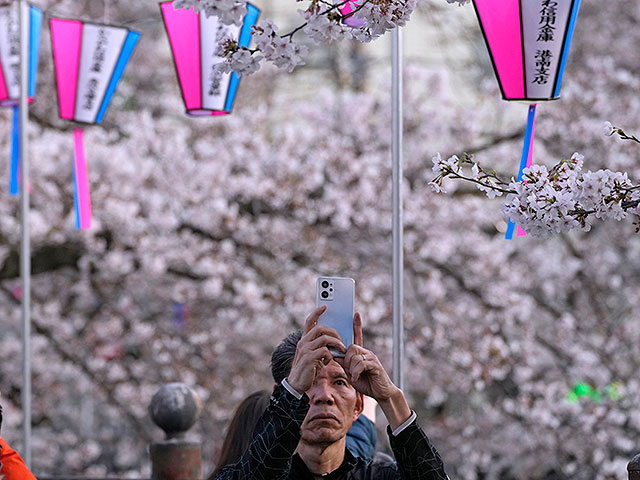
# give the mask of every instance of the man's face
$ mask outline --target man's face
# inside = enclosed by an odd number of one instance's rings
[[[322,369],[311,388],[306,392],[310,402],[310,407],[301,428],[302,434],[302,441],[309,444],[322,444],[329,445],[338,441],[345,436],[352,424],[358,417],[362,410],[363,405],[362,398],[350,384],[343,369],[339,364],[333,360]]]

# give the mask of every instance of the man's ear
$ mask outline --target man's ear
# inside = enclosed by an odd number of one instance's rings
[[[356,401],[354,409],[354,421],[362,414],[364,407],[364,395],[361,393],[356,392]]]

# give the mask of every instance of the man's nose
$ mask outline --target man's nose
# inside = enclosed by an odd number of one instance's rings
[[[322,382],[314,385],[310,390],[310,399],[312,403],[324,403],[333,404],[334,400],[333,395],[329,386],[327,383]]]

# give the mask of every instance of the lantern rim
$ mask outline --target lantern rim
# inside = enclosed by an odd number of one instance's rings
[[[560,96],[553,97],[531,98],[508,98],[502,95],[502,99],[506,101],[523,103],[528,105],[535,104],[541,102],[555,101],[560,99]]]
[[[19,104],[19,99],[7,98],[0,100],[0,107],[9,107],[18,106]],[[33,103],[34,99],[33,97],[28,97],[28,102],[29,104]]]
[[[214,116],[223,115],[227,115],[231,113],[231,111],[223,110],[206,109],[200,108],[194,109],[186,109],[185,111],[188,115],[196,117]]]

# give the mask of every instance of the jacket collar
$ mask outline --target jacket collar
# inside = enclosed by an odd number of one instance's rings
[[[345,478],[344,475],[352,469],[358,462],[358,458],[354,457],[347,447],[345,450],[345,455],[342,464],[335,470],[327,474],[321,475],[322,478],[328,480],[332,480],[340,478]],[[292,463],[289,478],[296,479],[314,478],[314,474],[310,471],[298,453],[295,453],[292,459]]]

